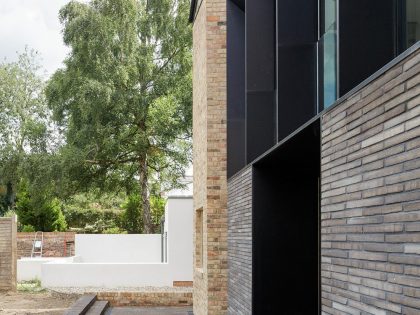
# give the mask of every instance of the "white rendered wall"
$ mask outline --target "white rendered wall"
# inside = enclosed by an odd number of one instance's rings
[[[28,281],[37,279],[40,280],[41,278],[41,264],[54,261],[63,262],[71,262],[75,260],[75,257],[62,258],[46,257],[37,257],[33,258],[22,258],[17,260],[17,281]]]
[[[82,257],[82,262],[93,263],[154,263],[161,262],[161,234],[76,234],[75,239],[75,255]]]
[[[173,277],[175,281],[193,281],[193,201],[192,197],[169,197],[167,201],[167,208],[168,240],[168,263],[171,267]]]
[[[139,237],[135,243],[128,242],[126,247],[114,237],[103,238],[102,243],[98,244],[98,239],[90,238],[83,235],[76,235],[76,254],[82,256],[81,261],[72,263],[54,262],[42,264],[42,275],[41,279],[43,287],[88,287],[115,288],[119,287],[172,286],[174,281],[193,281],[193,204],[192,197],[177,196],[170,196],[167,201],[165,217],[165,228],[168,234],[168,263],[160,263],[161,255],[161,234],[155,235],[150,239],[150,244],[156,245],[145,246],[152,252],[158,242],[158,251],[153,254],[157,262],[153,263],[141,262],[114,262],[122,257],[133,260],[133,256],[126,252],[144,246],[145,238]],[[104,255],[102,251],[105,247],[109,246],[108,241],[112,242],[114,250],[110,250],[110,255]],[[99,258],[95,254],[102,258],[108,257],[111,262],[98,262]],[[78,243],[83,236],[82,247],[78,247]],[[122,235],[120,241],[124,239],[123,236],[134,236],[132,235]],[[142,257],[137,253],[137,259]],[[91,246],[98,246],[96,249]]]
[[[88,287],[107,288],[130,287],[158,286],[172,286],[173,277],[171,273],[171,269],[168,264],[115,263],[69,263],[65,264],[59,263],[47,263],[42,265],[42,286],[47,288],[58,287]]]

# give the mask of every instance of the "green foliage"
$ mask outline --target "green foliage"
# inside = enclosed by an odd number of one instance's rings
[[[18,216],[19,223],[23,226],[27,225],[31,225],[35,230],[47,232],[52,231],[65,231],[68,227],[61,209],[61,202],[56,198],[49,199],[47,198],[32,198],[26,182],[22,182],[19,186],[19,191],[17,195],[16,209],[16,213]]]
[[[118,227],[112,227],[114,228],[110,228],[103,230],[103,232],[101,233],[106,234],[126,234],[127,232]]]
[[[41,283],[42,282],[38,279],[34,279],[29,281],[24,281],[17,283],[17,291],[19,292],[32,293],[30,294],[42,293],[46,291],[46,289],[42,288]]]
[[[26,48],[24,52],[18,56],[18,62],[4,62],[0,63],[0,102],[2,109],[0,112],[0,137],[1,157],[6,166],[3,172],[8,175],[9,179],[13,179],[15,169],[23,153],[32,152],[45,152],[47,148],[48,130],[48,117],[49,111],[45,101],[45,97],[43,92],[44,86],[43,80],[39,74],[40,68],[39,60],[36,51]]]
[[[11,182],[7,183],[9,184],[4,185],[0,185],[0,216],[5,215],[11,208],[13,204],[13,202],[14,196]]]
[[[13,217],[11,216],[16,215],[16,212],[14,210],[10,210],[6,211],[3,215],[5,217]]]
[[[191,49],[192,43],[191,28],[188,24],[189,0],[94,0],[87,3],[71,2],[60,10],[60,19],[64,27],[64,41],[72,50],[65,62],[65,68],[57,71],[49,81],[46,92],[49,105],[53,111],[55,120],[65,129],[66,145],[61,151],[69,186],[76,189],[96,187],[102,191],[123,191],[129,194],[136,192],[141,196],[138,203],[139,211],[129,215],[137,218],[130,230],[139,231],[137,216],[141,209],[144,233],[151,232],[153,228],[150,206],[150,186],[158,180],[165,190],[179,186],[178,179],[184,176],[184,171],[191,159],[192,94],[191,71]]]
[[[23,225],[21,229],[21,232],[36,232],[35,228],[31,225]]]
[[[131,194],[127,199],[123,205],[121,206],[124,211],[122,218],[122,225],[127,232],[131,234],[142,233],[142,218],[140,198],[137,194]]]
[[[96,191],[89,191],[91,192],[77,194],[68,199],[63,206],[63,212],[69,227],[74,230],[77,229],[78,232],[93,233],[104,233],[105,230],[121,227],[122,213],[120,206],[124,199],[122,195],[110,194],[100,194]]]
[[[151,210],[152,220],[155,227],[155,232],[159,232],[160,225],[161,219],[164,214],[165,210],[166,200],[160,196],[152,195],[150,199],[151,205]]]
[[[0,196],[0,214],[10,209],[16,209],[21,225],[31,225],[38,230],[50,231],[66,229],[66,224],[61,211],[61,206],[58,200],[54,198],[58,182],[53,175],[62,174],[55,168],[57,157],[55,153],[59,144],[59,140],[55,132],[51,119],[52,112],[47,107],[44,91],[45,84],[40,73],[41,69],[37,53],[26,48],[24,52],[20,54],[17,62],[0,62],[0,185],[6,188],[6,192]],[[17,196],[19,200],[15,206]],[[20,182],[22,187],[17,186]]]

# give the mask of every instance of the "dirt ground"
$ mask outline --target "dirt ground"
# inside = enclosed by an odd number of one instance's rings
[[[37,293],[25,292],[19,292],[17,293],[0,293],[0,315],[30,315],[34,314],[57,315],[63,314],[65,310],[77,300],[77,296],[62,296],[52,295],[48,292]]]

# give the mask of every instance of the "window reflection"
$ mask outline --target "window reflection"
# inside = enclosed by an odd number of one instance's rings
[[[324,109],[332,105],[337,98],[337,20],[336,16],[337,10],[337,0],[325,0],[323,7],[324,10],[323,15],[324,16],[323,29],[319,43],[319,52],[320,98],[320,109]]]
[[[406,29],[407,47],[411,46],[420,40],[420,0],[407,0],[406,5],[406,16],[407,20]]]

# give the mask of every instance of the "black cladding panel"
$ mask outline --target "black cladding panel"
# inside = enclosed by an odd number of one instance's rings
[[[247,89],[251,91],[268,90],[274,90],[275,78],[275,1],[271,0],[246,0],[246,55]]]
[[[276,131],[275,84],[276,65],[275,60],[275,1],[271,0],[247,0],[245,9],[246,21],[245,19],[246,27],[245,31],[246,37],[246,85],[247,89],[246,98],[246,140],[247,164],[270,148],[276,143]]]
[[[274,145],[276,140],[275,129],[276,112],[275,103],[275,96],[273,91],[262,91],[258,92],[248,92],[247,97],[247,163],[251,162]]]
[[[316,44],[312,43],[311,44],[279,47],[278,52],[278,140],[283,139],[302,125],[316,115],[316,66],[315,62],[316,58]]]
[[[394,58],[396,54],[396,20],[397,0],[340,0],[339,5],[339,82],[340,97],[345,94]]]
[[[278,40],[277,65],[277,75],[278,139],[279,141],[297,129],[303,124],[316,115],[317,102],[316,97],[316,45],[318,33],[318,0],[277,0],[277,36]]]
[[[246,165],[245,140],[245,46],[245,13],[233,2],[229,0],[227,2],[227,97],[227,151],[228,156],[227,163],[227,169],[228,177],[230,177]]]
[[[277,10],[278,14],[277,23],[278,27],[277,36],[279,45],[287,44],[285,45],[295,44],[310,43],[317,40],[318,10],[318,2],[313,0],[277,0]]]

